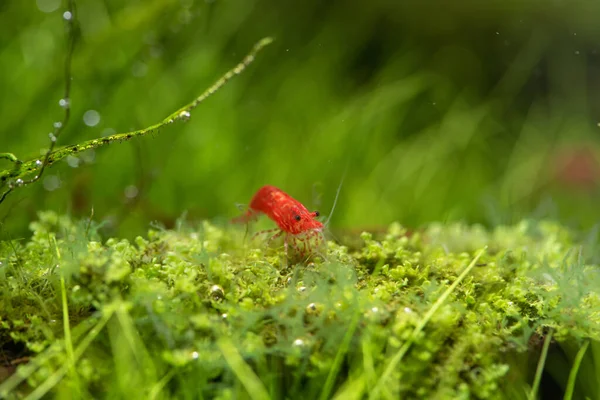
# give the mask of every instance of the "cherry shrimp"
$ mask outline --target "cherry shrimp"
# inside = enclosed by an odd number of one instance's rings
[[[258,218],[262,213],[276,223],[279,228],[258,232],[254,236],[264,233],[279,231],[268,240],[270,241],[284,235],[284,245],[286,256],[288,253],[288,243],[303,256],[311,246],[311,239],[316,238],[317,246],[323,243],[323,232],[324,224],[316,219],[320,215],[318,211],[310,211],[301,203],[280,189],[270,185],[265,185],[258,190],[253,197],[246,213],[233,219],[233,223],[247,223]],[[302,242],[302,248],[297,246],[297,241]]]

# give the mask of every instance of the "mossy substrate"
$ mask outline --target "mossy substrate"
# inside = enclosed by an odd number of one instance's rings
[[[567,381],[577,349],[588,341],[595,347],[600,335],[600,277],[594,236],[584,237],[556,223],[528,221],[491,230],[462,224],[433,224],[409,234],[400,224],[391,224],[383,234],[363,233],[346,246],[331,240],[309,260],[285,260],[280,246],[268,247],[263,241],[250,241],[242,228],[205,222],[182,223],[172,230],[155,228],[134,240],[100,238],[97,225],[46,212],[32,225],[31,239],[4,241],[0,244],[0,358],[0,397],[19,398],[48,394],[63,398],[217,398],[221,399],[382,398],[490,399],[528,398],[544,341],[548,341],[550,352],[541,390],[569,391]],[[600,374],[589,354],[582,362],[587,373],[575,375],[573,393],[597,398]],[[552,356],[557,348],[563,356]]]

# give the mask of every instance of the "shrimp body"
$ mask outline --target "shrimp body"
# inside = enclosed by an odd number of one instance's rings
[[[234,219],[233,222],[248,222],[257,218],[260,214],[264,214],[276,223],[280,230],[272,239],[285,233],[285,245],[286,253],[289,238],[301,240],[304,244],[304,249],[308,248],[308,239],[314,235],[320,235],[323,227],[322,223],[316,219],[319,215],[318,211],[311,212],[304,205],[281,190],[273,186],[267,185],[260,188],[253,197],[250,203],[248,211],[243,215]],[[298,249],[294,243],[291,244]],[[301,249],[300,253],[305,253]]]

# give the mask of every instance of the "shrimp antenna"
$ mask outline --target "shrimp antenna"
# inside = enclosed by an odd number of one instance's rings
[[[329,223],[335,209],[339,195],[342,186],[348,169],[348,164],[350,163],[347,163],[343,174],[339,185],[337,189],[336,194],[332,208],[327,219],[323,225],[328,226]]]

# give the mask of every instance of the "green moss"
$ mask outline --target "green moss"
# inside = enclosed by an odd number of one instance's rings
[[[555,223],[529,221],[488,231],[479,226],[433,225],[411,234],[395,223],[380,238],[368,232],[361,235],[363,245],[353,250],[330,241],[312,260],[292,264],[283,259],[281,250],[245,240],[243,230],[202,222],[194,227],[182,223],[177,230],[154,229],[131,242],[114,238],[102,241],[93,222],[76,222],[53,213],[41,213],[29,240],[4,241],[0,246],[0,342],[5,358],[32,357],[0,386],[1,394],[18,399],[33,390],[67,396],[77,391],[84,397],[126,396],[144,389],[145,396],[247,398],[257,383],[273,398],[303,398],[351,392],[355,399],[366,397],[377,387],[381,396],[417,398],[514,398],[516,385],[523,397],[528,392],[541,346],[535,339],[552,329],[555,345],[575,346],[583,340],[600,340],[600,274],[589,245],[582,246],[576,234]],[[62,318],[60,278],[65,278],[77,373],[68,373]],[[487,246],[487,250],[421,329],[416,330],[427,312],[473,260],[477,252]],[[383,371],[409,340],[411,345],[385,382]],[[575,386],[591,398],[598,395],[586,385]],[[531,357],[529,369],[516,366]],[[238,353],[247,367],[238,366]]]

